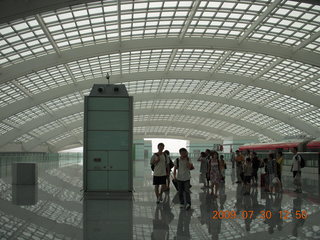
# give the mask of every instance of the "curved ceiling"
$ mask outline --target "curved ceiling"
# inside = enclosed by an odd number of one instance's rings
[[[106,82],[104,77],[108,71],[111,76],[111,83],[122,83],[126,85],[129,93],[134,96],[134,135],[141,137],[173,137],[210,141],[232,136],[240,138],[253,137],[263,141],[280,140],[286,136],[301,135],[312,137],[320,137],[320,6],[313,1],[261,0],[250,3],[233,0],[223,1],[126,1],[90,1],[73,6],[68,2],[48,5],[46,9],[41,5],[32,12],[26,9],[24,14],[18,11],[1,18],[11,20],[0,25],[0,137],[0,149],[10,143],[21,143],[25,151],[31,151],[37,146],[45,144],[54,152],[68,145],[82,145],[83,96],[88,94],[92,84]],[[33,4],[41,4],[34,0]]]

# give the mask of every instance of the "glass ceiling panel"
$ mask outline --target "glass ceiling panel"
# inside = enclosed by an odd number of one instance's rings
[[[285,95],[273,101],[266,104],[266,107],[281,111],[281,112],[285,112],[289,114],[294,114],[299,112],[300,111],[305,111],[306,109],[314,107],[314,106],[292,97],[286,96]]]
[[[105,76],[108,71],[110,75],[121,73],[120,72],[120,63],[119,54],[112,54],[108,55],[89,58],[87,59],[83,59],[71,62],[67,64],[72,74],[77,81],[81,81],[94,78]]]
[[[171,65],[170,66],[170,71],[210,71],[221,58],[224,55],[225,51],[218,50],[198,49],[178,49],[176,55],[175,55]]]
[[[207,81],[209,82],[205,82],[205,83],[199,92],[199,94],[211,95],[215,96],[226,97],[230,97],[233,93],[235,91],[240,87],[242,86],[242,85],[235,83],[219,81]]]
[[[270,99],[282,96],[281,94],[271,91],[264,89],[263,89],[256,87],[248,86],[242,90],[234,96],[233,97],[234,99],[238,99],[242,101],[250,102],[251,103],[264,105],[264,103],[266,103],[271,100]]]
[[[12,83],[7,82],[9,83],[0,84],[0,107],[3,107],[14,102],[22,99],[28,96],[22,92],[17,86]]]
[[[227,131],[240,136],[246,136],[255,135],[255,132],[251,130],[241,126],[235,124],[231,124],[229,123],[227,127],[222,130]]]
[[[100,43],[103,42],[113,42],[119,40],[118,27],[118,23],[117,2],[113,1],[104,1],[103,3],[97,2],[86,4],[76,5],[69,8],[60,9],[55,12],[50,12],[42,14],[41,15],[49,32],[60,49],[62,50]]]
[[[214,113],[223,115],[228,116],[237,117],[241,115],[247,114],[251,111],[242,108],[229,105],[225,104],[223,104],[216,109],[215,108]]]
[[[47,113],[42,110],[43,109],[37,106],[35,106],[33,107],[28,109],[13,115],[4,120],[5,121],[18,127],[19,127],[24,124],[44,115],[47,114]]]
[[[304,49],[311,51],[315,53],[320,54],[320,37],[318,38],[311,43],[305,46]],[[317,17],[317,22],[320,22],[320,16]]]
[[[272,139],[261,134],[257,134],[258,137],[260,142],[262,143],[266,143],[269,142],[269,143],[274,141],[274,139]]]
[[[219,72],[230,74],[240,75],[250,77],[254,77],[255,75],[259,75],[260,72],[265,69],[269,66],[275,61],[277,60],[277,58],[272,56],[253,53],[236,52],[232,52],[230,55],[217,70]]]
[[[300,130],[295,128],[295,127],[289,125],[282,122],[277,124],[273,125],[270,125],[268,128],[280,134],[281,135],[286,136],[303,135],[309,135]]]
[[[0,67],[4,68],[17,63],[30,59],[45,55],[50,54],[54,52],[53,48],[49,41],[45,35],[35,17],[28,17],[25,19],[21,19],[0,25]]]
[[[65,124],[67,125],[77,121],[82,121],[84,118],[84,112],[80,112],[78,113],[77,113],[64,117],[60,119],[59,120]]]
[[[121,64],[122,73],[144,72],[145,71],[164,71],[168,63],[173,50],[171,49],[163,49],[159,50],[149,50],[137,51],[125,52],[121,54],[122,66]]]
[[[262,23],[249,35],[249,39],[267,42],[272,42],[273,44],[277,44],[286,45],[292,47],[297,46],[310,37],[310,35],[320,30],[319,21],[320,21],[319,10],[318,6],[309,4],[300,3],[297,1],[282,1],[273,11],[270,15],[266,17]]]
[[[320,75],[317,75],[313,81],[309,82],[309,83],[302,86],[301,87],[302,89],[307,91],[311,93],[311,94],[320,95]]]
[[[164,81],[163,79],[163,84],[159,92],[164,93],[188,93],[186,94],[193,93],[193,92],[197,87],[197,86],[200,82],[199,80],[195,80],[177,79],[165,79]]]
[[[33,135],[31,136],[39,137],[44,134],[48,132],[52,131],[60,127],[64,127],[63,126],[60,122],[56,121],[54,121],[49,123],[48,123],[30,131],[29,134]]]
[[[311,112],[304,113],[297,115],[297,118],[301,119],[301,120],[309,122],[313,125],[318,126],[316,127],[320,127],[320,120],[319,122],[320,116],[320,109],[316,109],[318,110],[309,111]]]
[[[0,68],[6,68],[10,65],[56,52],[41,28],[46,28],[59,48],[63,50],[95,44],[119,41],[119,32],[122,40],[162,37],[178,37],[181,33],[186,37],[202,37],[230,39],[239,39],[273,1],[269,0],[260,0],[249,3],[232,0],[228,1],[201,1],[193,19],[189,19],[192,13],[193,1],[120,1],[118,10],[118,1],[91,2],[40,14],[45,24],[41,27],[34,16],[0,25]],[[13,82],[0,85],[0,108],[27,97],[23,89],[33,95],[51,89],[73,83],[66,67],[67,65],[77,82],[105,76],[106,72],[112,75],[118,75],[126,73],[157,71],[189,71],[216,72],[245,76],[253,78],[265,70],[279,59],[272,56],[247,52],[233,52],[221,50],[187,49],[163,49],[123,52],[75,61],[37,71],[18,78]],[[302,43],[320,31],[320,8],[316,5],[301,3],[297,1],[283,1],[248,35],[247,39],[294,47]],[[168,93],[182,92],[211,95],[229,98],[243,85],[219,81],[205,82],[201,80],[165,79],[129,82],[125,82],[131,94],[163,92]],[[320,95],[320,79],[318,75],[320,68],[285,58],[282,62],[262,75],[261,79],[287,86],[296,87],[311,94]],[[233,98],[257,104],[266,104],[266,107],[290,114],[303,113],[295,116],[314,125],[319,125],[312,113],[317,116],[317,112],[311,105],[293,98],[266,90],[249,86],[237,93]],[[259,120],[253,116],[251,111],[223,104],[187,99],[168,99],[135,103],[136,109],[153,108],[178,109],[182,108],[239,117],[248,121],[255,121],[261,125],[277,125],[276,120],[263,115]],[[32,108],[16,114],[4,120],[2,124],[10,126],[20,126],[45,113],[39,108]],[[53,111],[84,101],[82,95],[75,93],[42,104]],[[303,49],[320,54],[320,37],[306,43]],[[78,115],[65,119],[66,123],[82,116]],[[23,139],[34,138],[26,134]],[[227,54],[227,58],[221,63],[221,59]],[[305,113],[309,108],[311,113]],[[219,67],[215,69],[217,62]],[[255,112],[255,116],[261,116]],[[84,91],[87,95],[89,90]]]
[[[261,79],[271,82],[275,82],[286,86],[292,86],[290,87],[297,86],[298,84],[302,84],[307,80],[313,77],[320,72],[320,68],[318,67],[287,59],[283,61],[279,64],[263,75],[262,75]]]
[[[25,134],[19,137],[14,140],[15,143],[26,143],[34,139],[34,137],[28,134]]]
[[[201,1],[200,5],[196,12],[195,16],[192,20],[189,28],[188,28],[186,36],[188,37],[193,36],[215,38],[236,38],[240,37],[243,32],[243,30],[249,28],[253,21],[255,21],[259,16],[266,8],[271,1],[256,1],[250,4],[237,1],[232,1],[228,2],[220,0],[221,1]]]
[[[202,124],[207,127],[215,126],[213,127],[220,129],[224,129],[224,127],[227,127],[229,123],[228,123],[224,121],[213,119],[205,119]]]
[[[60,141],[61,141],[67,138],[72,136],[72,133],[68,131],[68,132],[65,133],[61,135],[55,137],[47,141],[49,144],[53,145]]]
[[[187,110],[191,110],[207,112],[211,112],[212,110],[213,109],[220,105],[219,103],[212,102],[201,100],[192,100],[186,105],[185,109]]]
[[[42,92],[61,86],[62,86],[74,83],[73,82],[65,67],[62,65],[59,65],[45,69],[32,73],[26,75],[17,79],[17,82],[32,94],[36,94]]]
[[[82,134],[83,132],[83,127],[79,127],[77,128],[71,130],[71,131],[73,135]]]
[[[83,97],[80,95],[81,94],[76,92],[59,98],[54,99],[50,101],[43,103],[43,105],[51,111],[55,111],[69,106],[83,102]]]
[[[153,93],[157,92],[160,85],[161,80],[147,80],[145,81],[140,81],[124,82],[121,84],[125,84],[129,94],[147,93]]]
[[[6,124],[0,122],[0,135],[2,135],[13,129],[14,128]]]
[[[261,113],[251,112],[242,117],[241,120],[258,125],[261,125],[263,128],[280,123],[280,121],[266,115],[260,114]]]

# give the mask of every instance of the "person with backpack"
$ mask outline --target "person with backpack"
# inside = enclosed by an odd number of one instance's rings
[[[298,154],[298,150],[297,147],[295,147],[291,150],[293,154],[291,171],[293,172],[294,184],[296,187],[295,192],[300,193],[302,193],[301,174],[301,167],[302,169],[305,165],[305,164],[304,160],[300,154]]]
[[[175,160],[174,165],[174,170],[173,174],[175,179],[177,180],[179,196],[180,204],[180,208],[184,208],[184,205],[186,201],[186,204],[185,209],[188,210],[191,208],[190,186],[190,179],[191,177],[190,170],[194,169],[193,165],[190,160],[188,156],[188,152],[186,148],[181,148],[180,150],[179,148],[180,157]],[[185,194],[186,200],[185,202],[184,196]],[[177,175],[177,171],[178,169],[178,173]]]
[[[165,153],[163,152],[164,148],[164,144],[159,142],[158,147],[158,152],[153,154],[150,161],[151,168],[153,171],[153,184],[155,187],[154,191],[157,199],[157,204],[161,202],[162,202],[162,194],[166,188],[167,170],[168,159]],[[159,190],[159,186],[161,186],[160,192]]]

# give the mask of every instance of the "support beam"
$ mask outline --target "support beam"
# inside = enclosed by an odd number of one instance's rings
[[[276,0],[271,4],[267,7],[267,8],[259,17],[256,21],[252,24],[251,25],[244,33],[239,39],[239,43],[241,43],[247,36],[251,34],[260,23],[262,23],[265,18],[279,5],[282,0]]]
[[[232,105],[244,108],[264,114],[277,119],[313,136],[318,136],[319,129],[301,120],[291,117],[284,113],[267,108],[260,104],[255,104],[222,97],[205,95],[175,93],[174,95],[170,94],[159,94],[156,99],[196,99]],[[60,87],[38,94],[32,99],[23,99],[2,108],[1,114],[2,120],[16,113],[40,104],[50,100],[70,94],[76,91],[81,91],[92,87],[92,81],[83,81],[78,83],[78,87],[68,85],[66,86]],[[287,95],[290,95],[296,96],[302,93],[305,97],[318,99],[318,97],[297,90]],[[145,101],[154,99],[154,93],[147,93],[145,94],[140,94],[136,97],[144,96]],[[135,75],[140,77],[137,78],[142,81],[141,75],[148,78],[156,76],[149,73],[143,74],[139,73]],[[105,82],[104,78],[94,79],[94,83]],[[129,81],[134,81],[134,74],[127,75]],[[181,78],[183,72],[177,72],[175,78]],[[201,73],[191,73],[197,78],[201,77]],[[118,78],[115,82],[123,82],[123,76]],[[222,73],[221,77],[229,77]],[[231,75],[227,82],[235,76]],[[189,73],[186,78],[190,79]],[[207,73],[210,78],[210,73]],[[261,82],[261,84],[267,84],[262,82]],[[283,90],[286,91],[290,88]],[[218,79],[221,80],[220,76]],[[273,83],[271,86],[274,87]]]
[[[151,121],[149,122],[136,122],[134,127],[155,126],[170,126],[174,123],[179,123],[177,127],[186,129],[186,131],[191,130],[198,130],[202,131],[207,132],[212,135],[217,135],[222,138],[225,137],[233,136],[238,137],[242,137],[233,134],[230,132],[224,131],[218,128],[211,127],[205,126],[199,126],[196,124],[189,123],[178,121]],[[65,129],[62,125],[62,127],[57,128],[42,135],[38,138],[30,141],[24,144],[26,151],[30,151],[37,146],[47,142],[48,141],[60,135],[65,133]],[[68,125],[68,129],[74,129],[83,126],[83,122],[82,120],[78,120]],[[159,137],[163,136],[161,134],[159,135],[158,133],[158,137]],[[74,141],[75,139],[76,138],[70,138]],[[169,133],[173,135],[175,134],[173,133]],[[76,139],[77,142],[79,140],[77,139]]]
[[[274,44],[245,40],[244,39],[240,45],[237,40],[227,39],[219,39],[197,38],[185,38],[181,40],[177,38],[165,38],[134,40],[118,42],[107,43],[99,44],[66,50],[61,53],[61,57],[57,54],[51,54],[39,57],[15,64],[0,70],[1,76],[0,84],[33,72],[57,65],[63,64],[77,60],[122,52],[147,50],[154,49],[186,49],[214,49],[230,51],[247,52],[270,55],[284,59],[290,59],[307,64],[309,64],[320,67],[320,54],[301,49],[295,52],[292,51],[292,48]]]
[[[112,75],[113,83],[131,82],[136,81],[158,79],[190,79],[210,81],[220,81],[236,83],[248,86],[257,87],[292,97],[320,108],[319,97],[306,91],[275,83],[270,84],[269,82],[258,80],[252,81],[252,78],[236,76],[235,75],[218,73],[211,75],[210,73],[200,72],[176,71],[172,71],[168,73],[164,72],[148,72],[124,74],[122,76],[118,75]],[[91,88],[93,83],[105,83],[105,77],[79,82],[77,86],[69,85],[59,87],[34,95],[32,99],[23,99],[8,105],[1,108],[0,120],[3,120],[10,116],[42,103],[79,91]],[[151,100],[156,99],[158,94],[153,94]],[[158,92],[159,95],[161,90],[159,87]]]
[[[186,20],[184,24],[183,23],[183,28],[179,36],[179,39],[182,40],[184,38],[187,31],[190,26],[191,23],[199,6],[201,1],[199,0],[195,0]]]
[[[39,14],[35,15],[35,17],[42,30],[48,39],[56,53],[59,55],[57,56],[61,56],[61,52],[58,46],[55,42],[49,31],[46,26],[43,20]]]

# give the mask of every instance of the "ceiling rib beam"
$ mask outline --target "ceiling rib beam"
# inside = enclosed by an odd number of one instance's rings
[[[168,73],[159,71],[157,72],[148,72],[124,74],[122,76],[118,75],[112,75],[113,83],[131,82],[136,81],[159,79],[189,79],[211,81],[219,81],[235,83],[243,85],[257,87],[292,97],[315,106],[320,107],[319,96],[305,91],[288,86],[281,85],[275,82],[270,83],[263,80],[258,80],[252,81],[252,78],[237,76],[229,74],[219,73],[211,74],[206,72],[172,71]],[[1,110],[0,121],[10,116],[27,109],[33,106],[38,105],[44,102],[73,93],[77,91],[82,91],[91,88],[93,83],[105,83],[105,77],[101,77],[85,81],[79,81],[77,86],[69,85],[59,87],[34,95],[32,99],[23,99],[3,107]],[[152,99],[156,99],[156,96],[162,88],[163,82],[161,82],[157,92]]]
[[[150,39],[123,41],[120,47],[119,42],[115,43],[114,42],[110,43],[100,44],[62,51],[60,58],[57,54],[51,54],[39,57],[15,64],[0,70],[1,76],[0,83],[4,83],[20,77],[30,73],[50,67],[67,63],[82,59],[98,56],[113,54],[121,52],[148,50],[157,49],[183,49],[187,48],[194,49],[214,49],[230,51],[247,52],[270,55],[284,59],[292,59],[292,60],[320,67],[319,54],[301,49],[295,52],[292,52],[292,48],[271,44],[245,40],[240,44],[238,44],[237,40],[225,39],[190,38],[185,38],[180,41],[176,38],[169,38],[165,39]]]
[[[1,120],[2,120],[14,114],[47,101],[73,93],[77,91],[81,91],[92,87],[92,82],[99,83],[99,82],[104,83],[105,79],[102,77],[93,81],[80,81],[77,87],[73,86],[62,86],[36,95],[30,100],[23,99],[2,108]],[[296,90],[292,93],[291,88],[275,84],[269,84],[264,81],[260,81],[257,87],[266,88],[260,85],[264,85],[267,88],[278,88],[274,91],[287,95],[292,96],[303,101],[315,103],[317,107],[319,105],[318,96],[309,94],[306,92]],[[179,72],[164,75],[174,78],[198,79],[208,79],[211,81],[212,77],[210,73]],[[161,78],[163,74],[158,75],[159,73],[155,72],[153,74],[148,73],[142,74],[140,73],[127,75],[126,81],[134,81],[136,76],[138,80],[147,79],[158,79],[157,75]],[[217,98],[223,103],[234,103],[239,106],[239,100],[223,98],[225,97],[206,96],[191,94],[186,94],[186,97],[204,98],[210,101],[216,101],[213,99]],[[248,81],[249,86],[252,79],[248,78],[236,77],[232,75],[222,74],[215,74],[215,79],[229,81],[233,80],[238,83],[241,79],[241,83]],[[259,104],[248,103],[246,107],[253,111],[264,109],[269,112],[274,110],[266,108]],[[119,78],[113,77],[115,83],[120,82],[124,82],[124,78],[120,76]],[[286,122],[285,114],[281,113],[280,116],[283,116],[279,120]],[[175,96],[182,93],[176,93],[173,95],[169,94],[168,98],[176,98]],[[154,99],[155,95],[153,92],[148,100]],[[167,94],[160,94],[156,97],[162,96]],[[270,113],[270,116],[275,116],[275,114]],[[290,125],[295,126],[291,121]],[[302,130],[304,127],[300,129],[305,132],[309,131]],[[314,136],[314,132],[310,134]],[[184,73],[186,77],[183,77]],[[263,111],[262,114],[266,114]]]
[[[179,36],[179,40],[182,40],[185,36],[188,29],[189,28],[193,18],[194,18],[194,17],[199,6],[201,1],[199,0],[195,0],[193,4],[193,6],[190,11],[188,15],[189,15],[186,20],[183,26],[184,26]]]
[[[320,37],[320,31],[319,31],[315,33],[310,36],[310,38],[309,38],[297,46],[293,48],[293,52],[295,52],[303,48],[314,41]]]
[[[258,18],[244,33],[239,39],[239,43],[241,43],[246,37],[250,35],[259,24],[262,23],[265,18],[279,5],[282,0],[276,0],[271,4],[270,4],[267,8]]]
[[[61,52],[58,46],[51,35],[45,24],[43,20],[39,14],[36,14],[35,17],[38,23],[48,39],[51,44],[53,48],[60,57],[62,56]]]
[[[225,115],[217,114],[214,111],[210,113],[203,112],[195,110],[185,110],[181,113],[180,109],[164,109],[159,106],[156,110],[156,113],[152,113],[149,109],[135,109],[134,111],[136,116],[146,115],[151,116],[155,114],[168,115],[172,115],[172,119],[173,121],[173,116],[180,115],[183,115],[195,117],[200,117],[204,119],[200,124],[210,119],[227,122],[231,124],[235,124],[261,134],[269,138],[276,140],[281,140],[282,136],[275,132],[269,129],[264,129],[264,126],[241,120],[241,116],[234,117],[230,116],[226,117]],[[28,133],[34,129],[44,125],[51,122],[64,118],[83,111],[83,102],[78,104],[72,105],[60,110],[55,111],[52,116],[48,114],[35,119],[24,124],[20,126],[18,131],[10,131],[2,135],[0,139],[0,147],[23,135]],[[145,122],[151,121],[148,118]]]
[[[13,80],[12,83],[20,90],[30,98],[32,98],[32,94],[26,89],[22,86],[15,80]]]
[[[307,81],[304,81],[297,85],[292,88],[299,90],[297,89],[299,89],[303,86],[308,84],[319,79],[320,78],[320,74],[317,74],[311,78],[306,80]]]
[[[171,124],[177,122],[179,123],[179,127],[189,129],[193,129],[194,131],[196,126],[196,129],[201,131],[205,131],[213,135],[217,135],[221,137],[221,138],[226,137],[228,137],[232,135],[232,133],[224,131],[220,129],[212,127],[203,126],[199,126],[196,124],[188,123],[177,121],[173,121],[169,123],[166,121],[167,122],[161,121],[153,121],[149,123],[143,122],[139,122],[135,123],[136,128],[137,127],[150,126],[164,126],[173,125]],[[54,129],[54,131],[50,131],[42,135],[36,139],[30,141],[24,144],[26,151],[31,151],[36,147],[41,144],[46,143],[52,139],[64,133],[65,133],[65,131],[64,127],[61,127]],[[79,127],[83,126],[83,121],[79,120],[68,125],[68,128],[73,129],[79,128]],[[233,135],[236,137],[240,137],[242,136]],[[78,139],[75,140],[78,141]]]

